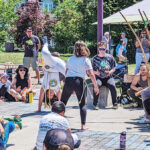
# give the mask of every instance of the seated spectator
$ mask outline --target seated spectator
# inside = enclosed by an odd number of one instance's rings
[[[51,129],[53,130],[49,130],[46,135],[43,143],[43,148],[44,146],[43,150],[70,150],[74,149],[74,142],[72,137],[70,133],[69,134],[66,130],[60,129]]]
[[[15,101],[26,101],[26,95],[29,94],[30,91],[32,91],[32,85],[31,78],[30,78],[28,73],[28,69],[22,65],[19,65],[17,69],[16,70],[16,74],[17,74],[13,80],[12,83],[10,91],[11,95],[17,100]]]
[[[140,123],[150,123],[150,89],[149,88],[145,90],[142,92],[142,98],[144,111],[145,113],[144,118],[143,118],[137,122]]]
[[[138,107],[142,107],[142,102],[141,95],[137,96],[136,97],[135,93],[141,91],[143,89],[148,86],[147,73],[147,69],[145,63],[142,63],[140,67],[140,72],[137,74],[135,76],[131,84],[130,88],[127,92],[129,96],[133,99],[133,102],[136,102]]]
[[[8,101],[15,101],[15,100],[10,94],[10,89],[11,83],[8,79],[8,75],[4,73],[1,73],[0,76],[0,101],[4,102],[5,100]]]
[[[16,129],[18,128],[22,129],[22,125],[21,121],[22,121],[20,117],[21,116],[16,116],[12,119],[8,118],[1,118],[0,121],[0,144],[5,148],[6,148],[8,139],[9,138],[9,134],[13,131],[14,131],[15,127]],[[4,119],[7,120],[9,121],[7,122],[5,122]]]
[[[52,112],[42,118],[40,121],[39,129],[37,138],[36,142],[36,146],[37,150],[42,150],[44,138],[45,138],[47,131],[52,130],[50,129],[55,129],[57,128],[65,130],[69,133],[71,133],[71,131],[68,121],[64,117],[65,111],[65,107],[64,103],[60,101],[57,101],[53,103],[52,108]],[[74,134],[72,134],[72,137],[77,137],[76,138],[76,139],[74,138],[74,141],[76,141],[75,145],[79,145],[75,147],[79,147],[80,144],[79,140],[76,140],[77,138],[78,137]],[[77,144],[78,142],[79,144]]]
[[[113,56],[109,54],[106,54],[106,43],[104,41],[100,41],[102,42],[98,43],[98,54],[92,58],[92,64],[95,76],[96,76],[96,79],[99,85],[100,86],[104,85],[104,86],[108,87],[111,93],[112,98],[113,108],[116,109],[118,108],[117,99],[117,92],[114,79],[113,79],[112,75],[115,70],[116,66],[116,62]],[[94,92],[94,98],[93,105],[95,110],[98,110],[99,108],[97,106],[99,94],[97,96]]]
[[[127,60],[126,56],[125,58],[127,50],[126,49],[124,43],[125,43],[122,38],[116,48],[116,55],[119,59],[119,62],[118,63],[126,62]],[[124,51],[125,57],[123,54]]]

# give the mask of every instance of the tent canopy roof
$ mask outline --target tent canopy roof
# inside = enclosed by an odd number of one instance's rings
[[[144,0],[142,1],[137,3],[121,11],[124,16],[125,16],[129,23],[130,21],[131,23],[138,22],[142,22],[141,16],[140,15],[138,9],[140,9],[146,21],[146,19],[143,13],[144,10],[149,20],[150,18],[150,10],[149,6],[150,4],[150,0]],[[116,13],[104,19],[103,20],[103,24],[121,24],[125,23],[125,21],[122,17],[119,12]],[[94,24],[98,24],[96,23],[98,22],[94,23]]]

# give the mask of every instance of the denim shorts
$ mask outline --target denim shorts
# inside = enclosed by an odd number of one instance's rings
[[[34,71],[37,70],[39,70],[38,63],[38,57],[24,57],[23,60],[23,65],[27,68],[29,69],[30,65],[32,67]]]

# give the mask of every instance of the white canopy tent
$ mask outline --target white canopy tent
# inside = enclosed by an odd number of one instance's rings
[[[141,16],[140,15],[138,9],[140,9],[143,14],[143,12],[144,10],[149,20],[150,18],[150,0],[144,0],[142,1],[137,3],[121,11],[128,21],[128,22],[133,23],[138,22],[142,22]],[[125,21],[122,17],[119,12],[116,13],[104,19],[103,20],[103,24],[121,24],[125,23]],[[97,24],[97,22],[96,22],[92,24]],[[143,15],[145,18],[144,14]]]

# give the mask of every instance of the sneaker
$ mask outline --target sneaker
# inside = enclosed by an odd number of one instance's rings
[[[113,109],[118,109],[118,104],[114,104],[113,107]]]
[[[41,85],[41,81],[39,80],[38,79],[38,84]]]
[[[150,123],[150,120],[145,117],[143,118],[142,119],[137,122],[141,124],[146,124]]]
[[[99,110],[99,107],[94,105],[93,106],[94,111],[95,110]]]

